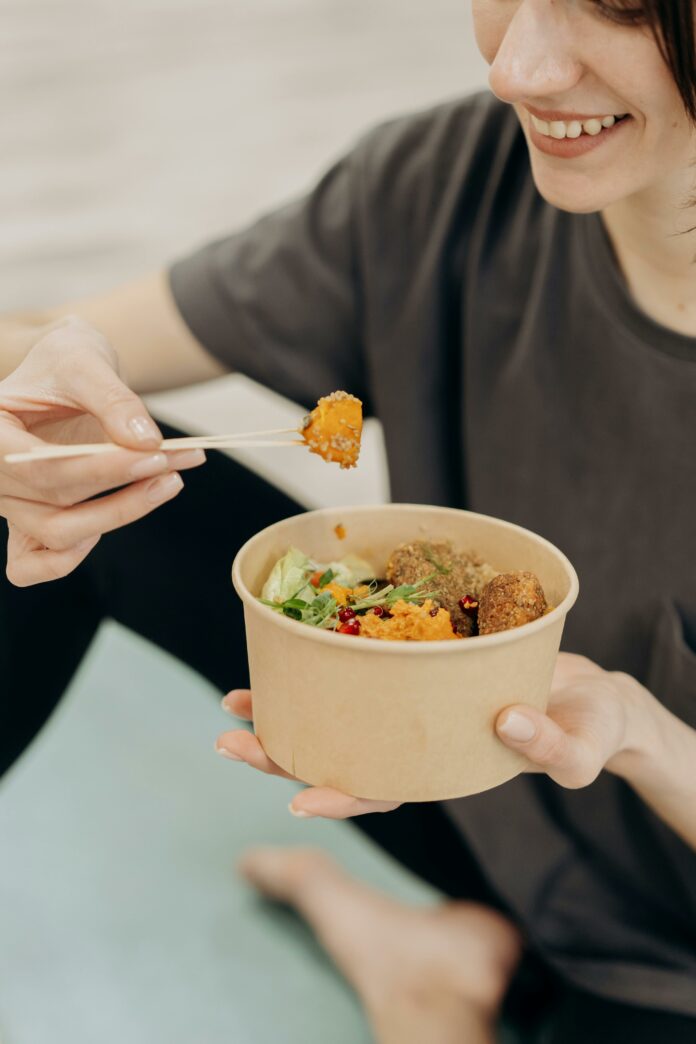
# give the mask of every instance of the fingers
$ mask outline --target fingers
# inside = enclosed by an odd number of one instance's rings
[[[265,753],[259,741],[253,734],[243,730],[223,733],[216,742],[216,749],[221,755],[233,760],[242,761],[265,774],[277,776],[288,779],[295,778],[275,764]]]
[[[299,818],[312,818],[317,817],[340,820],[377,812],[388,812],[398,808],[400,803],[356,798],[327,787],[315,787],[304,790],[294,798],[289,807],[292,814]]]
[[[604,758],[601,751],[590,740],[567,732],[549,716],[528,705],[516,705],[507,708],[497,717],[496,730],[499,737],[507,746],[518,751],[562,786],[572,789],[583,787],[594,781],[604,765]]]
[[[85,540],[118,528],[145,516],[157,507],[175,497],[183,487],[183,482],[177,471],[156,478],[139,482],[108,496],[64,509],[8,496],[0,496],[0,514],[24,533],[32,537],[47,549],[54,551],[66,551]]]
[[[10,465],[0,461],[0,469],[3,475],[3,493],[26,500],[37,501],[56,506],[72,506],[109,490],[172,471],[187,470],[203,464],[206,458],[203,450],[186,450],[174,453],[145,454],[123,450],[110,453],[74,458],[37,461]]]
[[[229,713],[244,720],[253,721],[252,692],[247,689],[233,690],[226,695],[221,702],[222,708]]]
[[[390,811],[398,807],[399,802],[381,802],[353,797],[327,787],[307,788],[294,798],[289,807],[292,814],[299,818],[310,818],[319,817],[339,820],[369,813]],[[242,762],[266,774],[288,779],[295,779],[266,755],[258,739],[246,730],[237,730],[224,733],[217,739],[216,750],[225,757]],[[247,690],[235,690],[222,700],[226,708],[232,706],[245,713],[251,710],[251,693]]]
[[[99,536],[93,537],[74,547],[62,552],[51,551],[44,548],[31,538],[18,532],[15,527],[11,526],[9,532],[8,546],[7,577],[15,586],[24,587],[62,578],[74,570],[87,556],[100,540]]]

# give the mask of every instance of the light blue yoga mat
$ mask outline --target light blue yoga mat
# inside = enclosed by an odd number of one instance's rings
[[[181,664],[111,623],[102,629],[71,688],[54,717],[0,786],[0,1041],[4,1044],[287,1044],[368,1044],[370,1036],[358,1002],[303,925],[290,913],[258,900],[233,874],[234,859],[251,843],[317,843],[331,851],[353,872],[404,899],[428,902],[434,894],[391,862],[347,824],[294,820],[286,809],[295,786],[220,758],[212,751],[216,735],[232,721],[218,707],[219,694]]]

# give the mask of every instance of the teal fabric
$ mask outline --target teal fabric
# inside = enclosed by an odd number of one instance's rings
[[[250,843],[320,844],[352,872],[410,903],[436,902],[436,894],[396,865],[347,824],[295,820],[286,809],[296,786],[222,759],[212,750],[216,735],[232,722],[218,707],[218,693],[181,664],[111,623],[102,629],[71,688],[52,720],[0,786],[0,1043],[5,1044],[219,1044],[367,1044],[371,1038],[357,1000],[302,923],[288,911],[261,901],[234,875],[234,860]]]

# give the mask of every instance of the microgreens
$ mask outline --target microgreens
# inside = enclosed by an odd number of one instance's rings
[[[435,558],[431,548],[427,545],[424,546],[424,556],[435,568],[438,573],[444,575],[451,573],[451,567],[446,567]]]

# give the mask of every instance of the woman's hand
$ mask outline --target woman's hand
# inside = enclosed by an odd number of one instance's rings
[[[119,379],[116,354],[103,336],[77,318],[69,317],[47,327],[18,368],[0,383],[0,515],[7,519],[9,528],[7,574],[13,584],[25,586],[65,576],[77,567],[103,534],[142,517],[178,494],[183,484],[177,470],[196,466],[206,459],[201,451],[168,454],[157,452],[162,436],[141,400]],[[107,439],[121,444],[124,451],[83,457],[10,464],[3,461],[6,454],[27,451],[46,442],[99,442]],[[118,487],[125,487],[107,496],[90,499]]]
[[[560,653],[555,669],[547,714],[525,704],[512,704],[497,717],[496,726],[497,735],[507,746],[524,754],[531,763],[529,771],[545,772],[561,786],[573,789],[584,787],[593,782],[604,768],[619,772],[622,760],[632,747],[634,730],[633,709],[639,702],[641,692],[649,695],[637,681],[626,674],[607,672],[585,657]]]

